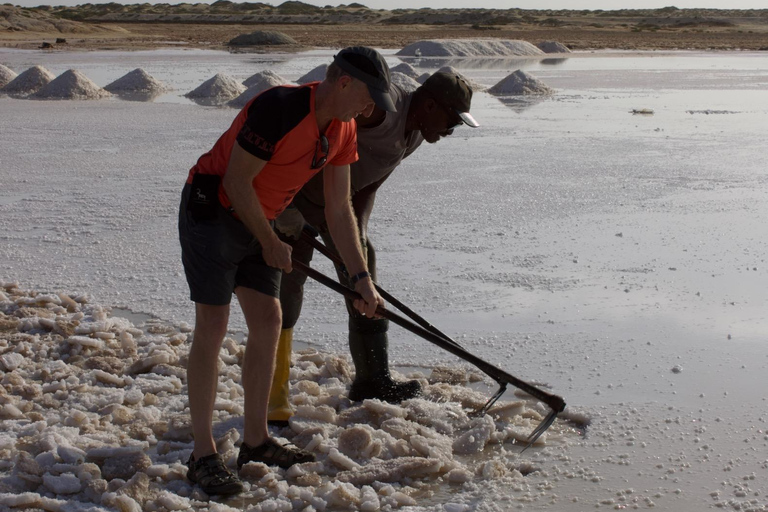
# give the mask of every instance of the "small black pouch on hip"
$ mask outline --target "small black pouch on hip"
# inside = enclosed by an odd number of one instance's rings
[[[191,185],[191,189],[187,207],[192,217],[196,221],[203,221],[215,219],[217,215],[217,208],[219,204],[218,196],[218,192],[220,181],[220,176],[216,175],[204,174],[196,173],[193,177]]]

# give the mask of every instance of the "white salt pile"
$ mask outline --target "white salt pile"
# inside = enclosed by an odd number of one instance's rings
[[[193,447],[186,391],[190,325],[173,326],[152,319],[137,329],[129,320],[110,316],[110,309],[89,303],[88,297],[19,290],[17,283],[0,283],[0,505],[0,509],[89,510],[214,510],[231,511],[228,505],[209,503],[206,494],[186,480],[186,461]],[[523,498],[538,492],[537,482],[528,482],[519,469],[533,466],[520,452],[519,443],[542,419],[540,405],[524,401],[498,403],[483,417],[470,417],[467,411],[481,407],[487,398],[455,378],[457,371],[436,371],[430,379],[415,373],[424,388],[424,396],[394,406],[374,399],[355,404],[347,398],[353,374],[347,357],[307,349],[294,353],[291,371],[291,400],[296,412],[288,427],[271,434],[315,453],[317,461],[286,470],[250,462],[239,472],[246,491],[237,499],[249,504],[248,510],[391,510],[418,504],[413,496],[426,489],[448,496],[453,485],[471,490],[467,500],[480,499],[490,484],[516,489]],[[246,346],[227,337],[219,358],[219,383],[214,410],[214,434],[224,461],[233,469],[242,435],[243,394],[241,368]],[[558,421],[537,444],[561,452],[570,439],[579,440],[577,433]]]
[[[451,66],[444,66],[437,71],[440,72],[452,74],[459,76],[466,81],[474,92],[479,92],[483,91],[487,89],[487,87],[467,77]]]
[[[288,80],[271,70],[265,70],[256,73],[245,80],[242,84],[246,87],[249,88],[255,85],[267,85],[271,87],[288,83]]]
[[[28,69],[16,77],[3,88],[4,93],[23,97],[33,94],[40,90],[54,79],[55,75],[43,67],[38,65]]]
[[[421,84],[415,80],[411,77],[403,73],[396,71],[391,71],[391,83],[399,86],[407,92],[415,91]]]
[[[267,89],[288,83],[288,81],[273,71],[267,70],[255,74],[248,78],[243,84],[249,88],[236,98],[230,101],[228,105],[235,108],[242,108],[254,97]]]
[[[74,69],[70,69],[62,74],[42,88],[30,97],[37,99],[45,99],[62,100],[66,99],[87,100],[102,99],[110,96],[109,92],[99,87],[87,77],[79,71]]]
[[[322,64],[313,69],[306,74],[299,78],[296,82],[299,84],[303,84],[315,81],[322,81],[325,77],[328,64]]]
[[[18,76],[14,71],[4,65],[0,64],[0,90],[4,87],[14,79]]]
[[[423,84],[431,75],[431,73],[423,73],[423,74],[419,76],[416,80],[419,84]]]
[[[391,72],[398,72],[403,74],[413,79],[417,79],[420,75],[410,64],[404,62],[398,65],[391,68],[390,69]]]
[[[162,82],[154,78],[141,68],[137,68],[104,87],[104,89],[112,93],[118,94],[123,93],[161,93],[169,90],[170,88]]]
[[[419,55],[424,57],[435,56],[446,57],[450,56],[465,57],[531,56],[542,55],[544,52],[529,42],[518,40],[482,39],[438,39],[418,41],[405,47],[396,54],[407,56]]]
[[[536,45],[539,49],[548,54],[553,53],[571,53],[571,50],[566,46],[559,42],[555,41],[542,41]]]
[[[184,95],[192,99],[200,99],[209,100],[213,103],[223,104],[238,96],[245,91],[245,87],[238,81],[232,77],[224,74],[216,74],[215,76],[204,82],[194,90]]]
[[[554,93],[555,91],[533,76],[521,70],[517,70],[503,79],[492,87],[486,92],[496,95],[549,95]]]

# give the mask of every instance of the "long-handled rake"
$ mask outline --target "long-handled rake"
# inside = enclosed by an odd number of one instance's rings
[[[417,323],[414,323],[393,311],[378,307],[376,313],[381,316],[472,364],[496,381],[500,388],[477,413],[483,416],[506,391],[508,385],[512,385],[548,405],[552,409],[527,438],[525,449],[529,447],[551,426],[558,414],[564,410],[566,404],[563,398],[546,392],[506,372],[470,353],[458,343],[432,325],[377,285],[374,286],[383,298]],[[293,260],[294,269],[298,270],[315,280],[351,300],[361,299],[358,293],[299,261]],[[301,234],[304,240],[343,269],[343,263],[340,258],[314,237],[311,230],[306,230]]]

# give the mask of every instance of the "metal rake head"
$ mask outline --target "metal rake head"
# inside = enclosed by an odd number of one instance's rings
[[[552,409],[550,412],[544,419],[529,436],[526,441],[526,445],[521,452],[522,453],[527,449],[550,427],[557,417],[558,412]]]

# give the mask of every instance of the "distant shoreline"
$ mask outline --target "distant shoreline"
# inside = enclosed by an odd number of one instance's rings
[[[277,7],[256,3],[236,3],[220,0],[212,4],[149,5],[89,4],[73,7],[43,7],[25,9],[6,5],[0,6],[0,47],[39,48],[46,41],[54,50],[139,49],[177,47],[224,49],[233,37],[258,30],[279,31],[293,38],[298,43],[294,48],[278,47],[260,49],[298,51],[314,47],[335,48],[360,44],[383,48],[400,48],[418,40],[482,38],[519,39],[536,44],[543,41],[558,41],[573,50],[617,49],[622,50],[735,50],[768,51],[768,10],[682,9],[673,8],[605,11],[494,9],[421,9],[373,10],[357,3],[336,7],[318,7],[300,2],[286,2]]]

